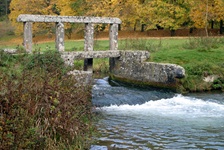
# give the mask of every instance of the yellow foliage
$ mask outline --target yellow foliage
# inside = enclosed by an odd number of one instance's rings
[[[135,29],[137,25],[146,24],[148,29],[158,28],[158,26],[169,29],[175,30],[186,24],[190,27],[192,25],[199,28],[205,27],[206,24],[210,21],[219,21],[224,20],[224,0],[12,0],[10,6],[11,13],[10,13],[9,17],[13,24],[17,29],[17,33],[21,33],[22,29],[22,24],[16,22],[16,18],[17,18],[19,14],[37,14],[48,15],[53,14],[69,16],[89,16],[112,17],[119,17],[122,21],[122,29],[127,28]],[[34,24],[34,31],[38,31],[39,28],[50,28],[50,25],[40,24],[38,26]],[[66,25],[66,29],[72,29],[72,24]]]
[[[144,22],[148,25],[148,29],[152,29],[157,27],[158,26],[169,29],[174,30],[178,29],[179,28],[183,25],[184,22],[188,20],[187,10],[183,7],[181,6],[185,3],[184,2],[180,3],[179,1],[175,2],[173,1],[155,0],[153,1],[151,1],[144,5],[143,8],[142,15],[144,19]]]
[[[56,14],[53,12],[53,8],[55,4],[58,0],[52,0],[48,1],[44,0],[12,0],[10,4],[10,9],[11,13],[10,13],[9,17],[14,27],[15,25],[16,29],[16,33],[19,34],[23,31],[22,23],[18,23],[16,20],[17,17],[21,14],[34,14],[45,15]],[[34,32],[39,30],[37,29],[41,28],[46,27],[46,25],[42,26],[43,25],[34,25],[33,30],[34,28]]]
[[[202,0],[194,1],[192,0],[191,3],[191,9],[190,16],[193,22],[194,22],[194,26],[198,28],[204,28],[209,21],[217,21],[224,20],[224,1],[222,0],[207,0],[209,1]],[[207,18],[206,16],[207,13]]]

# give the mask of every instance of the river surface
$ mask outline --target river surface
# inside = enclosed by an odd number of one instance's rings
[[[213,149],[224,150],[224,93],[202,94],[195,94],[183,95],[159,89],[140,89],[123,86],[113,82],[110,85],[107,78],[95,80],[95,83],[93,87],[93,105],[95,106],[94,110],[99,118],[96,122],[96,125],[100,133],[100,136],[96,138],[96,145],[117,149],[139,149],[146,150],[150,149],[154,150],[167,149]]]

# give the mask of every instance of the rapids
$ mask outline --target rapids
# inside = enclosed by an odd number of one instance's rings
[[[101,135],[102,136],[96,137],[96,145],[103,146],[107,146],[108,148],[123,149],[205,149],[224,149],[224,93],[208,94],[194,94],[182,95],[160,89],[139,89],[122,85],[115,82],[109,83],[107,78],[102,79],[96,79],[93,88],[93,100],[94,110],[100,119],[95,123]]]

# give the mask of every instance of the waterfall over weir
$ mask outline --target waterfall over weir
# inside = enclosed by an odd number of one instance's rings
[[[98,141],[96,145],[103,147],[100,149],[110,148],[119,149],[224,149],[224,93],[208,94],[190,94],[185,96],[168,91],[156,89],[138,89],[129,87],[121,86],[117,83],[113,83],[113,86],[108,83],[107,78],[96,80],[93,89],[93,105],[96,106],[94,110],[98,114],[100,119],[96,123],[98,129],[101,134],[101,136],[96,139]]]

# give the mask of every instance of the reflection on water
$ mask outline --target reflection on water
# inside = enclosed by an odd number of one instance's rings
[[[97,145],[112,147],[119,149],[224,149],[224,93],[205,95],[207,94],[189,95],[185,96],[176,94],[169,91],[151,89],[145,90],[135,89],[117,85],[115,87],[108,84],[107,78],[97,80],[93,88],[93,103],[96,107],[94,111],[98,112],[101,116],[99,121],[96,124],[99,130],[102,135],[96,140],[98,141]]]

